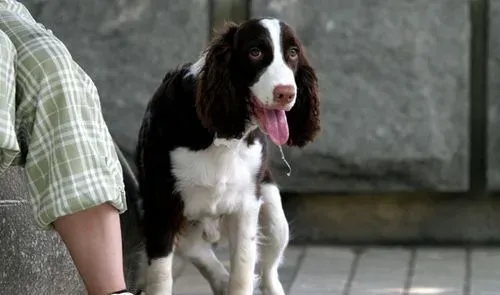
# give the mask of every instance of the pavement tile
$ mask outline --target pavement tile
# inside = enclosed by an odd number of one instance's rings
[[[290,246],[285,253],[285,257],[279,271],[280,279],[283,285],[285,292],[290,290],[294,281],[296,273],[297,273],[300,267],[300,260],[304,254],[306,248],[295,246]]]
[[[348,279],[350,270],[355,256],[354,252],[347,248],[325,247],[319,247],[316,246],[307,248],[298,272],[289,294],[292,295],[302,295],[306,294],[311,295],[341,295],[344,287]]]
[[[212,295],[210,287],[208,283],[201,275],[198,271],[193,265],[188,263],[185,268],[182,274],[174,283],[174,294],[183,295]]]
[[[476,249],[471,252],[471,270],[470,285],[471,295],[496,295],[500,294],[500,249]]]
[[[408,272],[409,263],[411,255],[411,250],[395,248],[371,248],[362,252],[359,259],[355,272],[354,278],[351,285],[349,295],[389,295],[404,294],[404,287]]]
[[[285,260],[280,269],[280,277],[289,295],[433,295],[500,295],[500,249],[482,248],[472,249],[469,258],[465,249],[453,248],[420,248],[414,251],[413,261],[411,250],[400,248],[381,248],[373,247],[362,250],[358,256],[350,247],[311,246],[305,247],[292,246],[287,249]],[[194,267],[188,264],[174,284],[174,293],[180,295],[211,295],[209,285]],[[216,252],[225,265],[229,265],[229,253],[227,247],[219,247]],[[404,290],[406,284],[410,285],[408,290]],[[254,294],[261,294],[257,289]]]
[[[428,248],[417,250],[415,262],[414,273],[409,294],[433,294],[456,295],[462,295],[464,288],[464,282],[466,271],[466,251],[463,249],[444,249],[440,248],[436,249]]]

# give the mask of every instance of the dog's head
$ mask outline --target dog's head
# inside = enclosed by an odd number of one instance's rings
[[[320,129],[318,80],[314,69],[310,66],[300,39],[289,25],[275,18],[251,19],[239,25],[233,23],[227,24],[223,32],[216,36],[205,52],[200,72],[197,96],[197,112],[205,127],[217,133],[219,137],[233,138],[241,136],[250,123],[257,123],[273,142],[279,145],[284,144],[302,146],[312,140]]]

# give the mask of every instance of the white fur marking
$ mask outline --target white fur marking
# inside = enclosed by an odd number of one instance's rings
[[[263,105],[271,105],[273,102],[273,94],[274,88],[278,85],[289,85],[293,87],[296,93],[296,85],[293,72],[288,65],[284,61],[281,37],[281,28],[279,20],[275,19],[264,19],[259,22],[268,30],[271,37],[273,48],[273,60],[254,85],[250,87],[250,88],[253,93],[260,101]],[[295,102],[295,97],[288,105],[287,110],[291,109]]]
[[[146,288],[145,293],[148,295],[171,295],[172,293],[173,279],[172,272],[173,252],[166,257],[155,259],[153,259],[148,267],[146,277]]]
[[[184,215],[191,220],[202,220],[194,240],[189,241],[190,246],[186,248],[185,239],[193,239],[188,236],[182,239],[179,249],[192,259],[193,263],[198,263],[199,269],[207,269],[204,276],[210,281],[213,289],[218,290],[224,289],[227,282],[227,276],[220,264],[213,256],[212,250],[208,247],[201,245],[207,245],[202,236],[203,231],[207,229],[207,218],[217,218],[221,215],[225,215],[224,228],[228,228],[232,256],[231,261],[231,273],[229,287],[229,294],[244,295],[252,293],[254,284],[254,271],[257,258],[257,238],[260,203],[256,195],[256,177],[262,163],[262,144],[258,140],[249,146],[245,140],[239,139],[227,140],[220,138],[217,144],[213,144],[206,149],[198,151],[191,151],[185,148],[177,148],[171,152],[172,166],[172,172],[177,177],[176,190],[180,193],[184,203]]]
[[[172,170],[177,179],[176,190],[180,192],[184,202],[184,215],[191,220],[200,220],[200,218],[217,216],[239,210],[244,204],[246,196],[253,195],[255,199],[255,177],[260,167],[262,159],[262,144],[257,141],[249,147],[245,141],[239,140],[226,140],[220,139],[217,146],[214,144],[204,150],[198,151],[191,151],[185,148],[177,148],[171,152],[172,164]]]
[[[190,75],[197,76],[200,72],[205,63],[205,61],[206,53],[202,54],[198,60],[190,66],[189,71],[185,76],[186,77]]]

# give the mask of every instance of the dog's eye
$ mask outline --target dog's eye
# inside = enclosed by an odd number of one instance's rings
[[[288,56],[291,58],[296,58],[298,54],[298,48],[296,47],[290,47],[288,50]]]
[[[249,52],[250,57],[254,59],[256,59],[260,58],[262,54],[261,50],[257,47],[252,47]]]

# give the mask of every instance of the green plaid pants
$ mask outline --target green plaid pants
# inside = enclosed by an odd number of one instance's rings
[[[30,200],[38,225],[42,228],[50,228],[53,221],[59,217],[87,209],[106,202],[115,206],[120,213],[126,211],[126,206],[121,167],[110,135],[102,115],[98,93],[92,81],[73,59],[64,44],[48,30],[34,20],[26,8],[20,3],[14,0],[0,0],[0,174],[8,167],[14,165],[23,165],[27,177]]]

